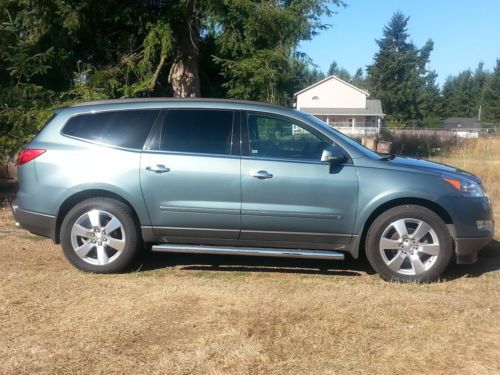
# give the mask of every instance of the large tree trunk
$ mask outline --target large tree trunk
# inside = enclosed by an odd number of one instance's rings
[[[198,70],[199,57],[200,23],[195,10],[195,0],[190,0],[184,5],[181,13],[172,26],[172,29],[177,46],[177,52],[171,67],[168,80],[172,88],[174,97],[185,98],[200,97],[199,68]]]

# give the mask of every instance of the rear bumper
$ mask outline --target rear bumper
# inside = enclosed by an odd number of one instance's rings
[[[54,216],[29,211],[19,208],[16,200],[14,200],[11,207],[14,218],[16,222],[16,226],[18,226],[29,231],[30,232],[41,236],[48,237],[53,239],[55,224],[56,220]]]
[[[469,238],[455,238],[455,251],[457,258],[457,264],[469,264],[473,263],[477,261],[478,254],[480,250],[492,240],[492,235],[487,237]]]

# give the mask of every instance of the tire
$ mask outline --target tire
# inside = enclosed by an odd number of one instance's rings
[[[62,222],[60,235],[62,247],[64,254],[71,264],[82,271],[96,273],[120,273],[130,266],[138,253],[140,248],[139,230],[130,208],[122,202],[107,198],[92,198],[80,202],[69,211]]]
[[[405,205],[390,209],[378,216],[371,225],[367,233],[365,245],[366,255],[371,266],[386,281],[423,283],[436,281],[448,265],[453,253],[453,243],[448,229],[442,219],[430,209],[416,205]]]

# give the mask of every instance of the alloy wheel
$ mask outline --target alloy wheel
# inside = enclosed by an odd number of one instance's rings
[[[71,242],[74,252],[84,261],[93,265],[106,265],[115,261],[121,254],[125,248],[126,238],[123,224],[113,215],[108,212],[101,210],[94,209],[85,213],[78,218],[73,225],[71,231]]]
[[[435,263],[438,257],[440,250],[439,240],[436,232],[431,225],[424,221],[412,218],[402,218],[390,223],[383,232],[379,244],[379,249],[382,259],[389,268],[395,272],[405,275],[419,275],[430,269]]]

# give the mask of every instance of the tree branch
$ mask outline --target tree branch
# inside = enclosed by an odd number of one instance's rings
[[[157,80],[165,62],[165,57],[163,54],[160,59],[159,63],[154,73],[149,86],[149,91],[153,91],[156,85]]]

